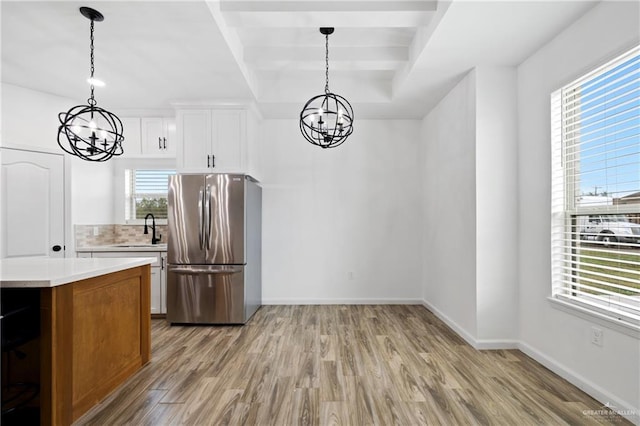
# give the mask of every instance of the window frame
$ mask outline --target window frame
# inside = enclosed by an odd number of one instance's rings
[[[114,188],[113,194],[114,200],[114,222],[118,224],[129,225],[144,225],[144,219],[126,219],[125,214],[126,203],[128,202],[125,190],[125,170],[130,169],[140,169],[175,170],[177,174],[178,172],[174,159],[146,158],[114,158]],[[156,219],[156,225],[167,225],[167,219]]]
[[[135,210],[136,201],[135,200],[136,196],[145,195],[157,195],[155,194],[130,192],[130,189],[135,187],[136,172],[141,170],[148,171],[162,171],[173,172],[173,174],[177,173],[175,168],[170,169],[166,168],[156,168],[138,167],[136,168],[125,168],[124,171],[125,175],[129,173],[132,175],[128,178],[134,180],[127,186],[127,177],[125,176],[125,220],[126,224],[144,224],[144,218],[127,218],[127,209]],[[167,225],[167,218],[156,217],[155,220],[156,224]],[[135,211],[132,216],[136,216]],[[167,193],[167,197],[168,199],[168,191]]]
[[[580,301],[580,295],[571,297],[565,294],[569,285],[563,275],[567,269],[566,263],[577,262],[581,265],[581,260],[576,260],[576,256],[582,256],[575,250],[582,247],[578,229],[579,216],[596,216],[616,214],[620,215],[629,214],[640,215],[640,204],[618,205],[577,205],[575,193],[578,189],[575,177],[579,175],[567,164],[574,160],[571,156],[574,151],[568,151],[569,144],[564,137],[566,131],[563,107],[564,91],[577,89],[581,83],[587,82],[630,59],[640,54],[640,46],[636,46],[603,65],[564,86],[551,94],[551,142],[552,146],[551,213],[551,264],[552,292],[549,300],[553,307],[616,329],[634,337],[640,338],[640,310],[625,315],[606,308],[604,301],[599,307],[586,297]],[[572,170],[569,174],[566,169]]]

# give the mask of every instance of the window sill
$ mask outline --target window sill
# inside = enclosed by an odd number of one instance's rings
[[[631,323],[622,319],[603,313],[598,312],[588,308],[582,307],[579,302],[567,301],[557,297],[549,296],[548,300],[553,308],[560,310],[567,313],[598,324],[635,338],[640,340],[640,325]]]

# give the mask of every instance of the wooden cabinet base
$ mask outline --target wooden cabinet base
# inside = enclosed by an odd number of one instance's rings
[[[41,289],[41,425],[70,425],[150,360],[150,266],[146,265],[52,288]]]

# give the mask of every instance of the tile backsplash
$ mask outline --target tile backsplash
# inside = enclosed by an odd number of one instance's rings
[[[75,225],[74,228],[76,247],[80,248],[85,247],[101,246],[114,244],[139,243],[151,243],[151,228],[148,235],[143,234],[144,229],[144,225],[128,225],[110,224],[108,225]],[[161,243],[166,243],[167,225],[156,225],[156,236],[162,235]]]

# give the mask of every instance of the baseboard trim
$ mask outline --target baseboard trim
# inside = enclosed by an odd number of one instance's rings
[[[406,299],[402,298],[394,299],[390,298],[370,299],[352,298],[342,299],[338,298],[324,299],[262,299],[262,305],[365,305],[389,305],[393,304],[414,305],[422,305],[422,299]]]
[[[476,340],[476,344],[475,348],[479,350],[488,350],[511,349],[519,349],[519,342],[515,340],[510,340],[488,339],[480,339]]]
[[[523,342],[518,342],[518,349],[525,354],[541,364],[595,399],[617,412],[630,421],[635,424],[640,424],[640,407],[633,407],[633,405],[621,400],[607,391],[581,376],[565,366],[550,358]]]
[[[455,321],[451,320],[448,316],[425,300],[422,300],[422,305],[428,310],[434,314],[455,332],[469,344],[473,347],[477,349],[477,342],[475,338],[464,329],[458,325]]]

